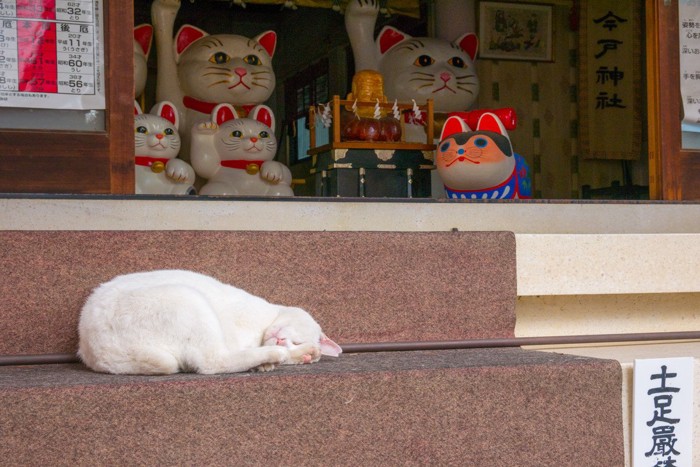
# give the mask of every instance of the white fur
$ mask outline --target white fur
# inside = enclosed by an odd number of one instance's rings
[[[321,355],[336,356],[343,350],[323,334],[317,322],[303,309],[272,304],[263,299],[204,275],[184,270],[159,270],[119,276],[95,289],[82,308],[79,324],[79,356],[86,365],[95,371],[119,374],[168,374],[188,371],[207,374],[237,372],[255,369],[266,371],[278,364],[312,363],[319,360]]]

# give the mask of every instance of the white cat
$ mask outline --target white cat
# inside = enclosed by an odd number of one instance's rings
[[[278,364],[296,364],[317,362],[322,355],[337,356],[343,351],[337,344],[324,335],[318,323],[303,309],[272,304],[263,299],[204,275],[184,270],[159,270],[119,276],[95,289],[84,305],[79,322],[79,356],[86,365],[95,371],[119,374],[170,374],[180,372],[195,372],[205,374],[240,372],[253,369],[268,371]]]
[[[138,103],[134,103],[135,160],[136,194],[194,194],[195,171],[187,162],[177,158],[181,145],[181,141],[178,131],[178,112],[170,102],[165,101],[157,104],[149,114],[142,113]]]
[[[239,114],[244,117],[248,109],[264,102],[271,96],[275,86],[275,76],[272,66],[272,59],[277,45],[277,34],[273,31],[266,31],[251,39],[243,36],[232,34],[209,34],[195,26],[183,25],[174,37],[173,32],[176,15],[180,7],[180,0],[154,0],[151,9],[155,32],[158,69],[156,88],[156,99],[172,101],[176,106],[182,119],[181,127],[188,130],[182,132],[183,148],[180,156],[189,161],[190,147],[189,129],[196,123],[207,119],[217,104],[226,103],[236,106]]]
[[[257,106],[250,111],[248,118],[238,118],[235,108],[228,104],[219,104],[212,113],[210,121],[196,125],[192,130],[192,145],[191,160],[197,174],[209,181],[199,192],[204,195],[248,195],[293,196],[291,171],[283,164],[274,160],[278,144],[274,135],[275,125],[274,115],[269,107],[262,105]]]
[[[374,29],[379,11],[379,0],[351,0],[348,4],[345,15],[345,24],[353,52],[356,71],[367,69],[379,71],[383,75],[385,93],[389,101],[397,100],[401,102],[410,103],[413,98],[420,104],[424,104],[429,97],[433,99],[435,112],[451,112],[468,110],[476,100],[479,90],[479,81],[473,61],[478,48],[478,39],[474,33],[465,34],[451,42],[442,39],[425,37],[413,37],[390,26],[384,27],[380,32],[375,43]]]

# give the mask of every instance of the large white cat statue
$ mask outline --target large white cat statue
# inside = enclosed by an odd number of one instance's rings
[[[246,118],[239,118],[235,108],[228,104],[219,104],[213,111],[209,122],[197,124],[192,131],[192,147],[191,158],[193,166],[198,175],[208,180],[199,193],[203,195],[244,195],[293,196],[293,191],[291,187],[292,175],[288,167],[281,163],[273,160],[276,154],[277,142],[274,135],[275,125],[274,115],[269,107],[262,105],[253,107]]]
[[[479,90],[479,81],[474,64],[478,46],[477,36],[472,33],[466,33],[452,42],[438,38],[422,37],[413,37],[390,26],[385,26],[380,32],[375,42],[374,31],[379,9],[379,0],[350,0],[345,11],[345,24],[353,52],[356,71],[367,69],[379,71],[383,75],[385,93],[389,101],[396,101],[410,103],[413,98],[420,104],[424,104],[429,97],[433,99],[435,112],[451,112],[468,110],[476,100]]]
[[[181,145],[181,141],[178,131],[179,122],[177,110],[170,102],[165,101],[157,104],[150,113],[142,113],[139,104],[134,102],[135,166],[136,194],[171,194],[176,195],[195,194],[195,171],[187,162],[177,158]]]
[[[180,372],[193,372],[207,374],[240,372],[250,370],[269,371],[279,364],[301,364],[317,362],[323,355],[338,356],[343,350],[322,332],[320,325],[304,310],[270,303],[262,298],[208,276],[184,270],[159,270],[119,276],[97,287],[86,301],[79,319],[79,358],[94,371],[118,374],[170,374]]]
[[[210,34],[192,25],[183,25],[173,37],[175,19],[181,4],[180,0],[153,0],[151,11],[155,31],[157,62],[156,101],[167,100],[174,103],[180,114],[183,143],[181,155],[185,160],[189,160],[190,148],[190,130],[195,123],[207,120],[216,105],[226,103],[237,107],[238,114],[243,117],[250,108],[263,103],[272,95],[275,85],[275,76],[272,66],[272,59],[277,45],[277,34],[273,31],[266,31],[252,38],[231,34]]]

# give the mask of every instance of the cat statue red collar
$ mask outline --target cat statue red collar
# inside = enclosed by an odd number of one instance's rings
[[[532,189],[527,163],[520,155],[515,153],[505,127],[499,118],[494,113],[485,113],[479,119],[475,130],[471,129],[462,118],[455,116],[449,117],[443,127],[436,153],[436,162],[437,170],[444,183],[445,191],[448,198],[468,199],[523,199],[532,197]]]

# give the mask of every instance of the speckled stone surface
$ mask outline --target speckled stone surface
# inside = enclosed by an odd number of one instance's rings
[[[304,307],[319,321],[327,334],[339,343],[350,343],[512,337],[515,323],[516,272],[514,234],[504,232],[289,232],[192,231],[0,231],[0,297],[0,354],[71,353],[77,349],[77,322],[82,304],[93,288],[119,274],[154,269],[189,269],[208,274],[277,303]]]
[[[621,374],[618,362],[515,349],[482,349],[342,355],[339,359],[325,358],[313,365],[283,367],[270,373],[205,376],[188,374],[159,377],[97,375],[79,364],[14,367],[0,367],[0,459],[10,465],[363,465],[596,466],[620,466],[624,464],[620,395]]]

